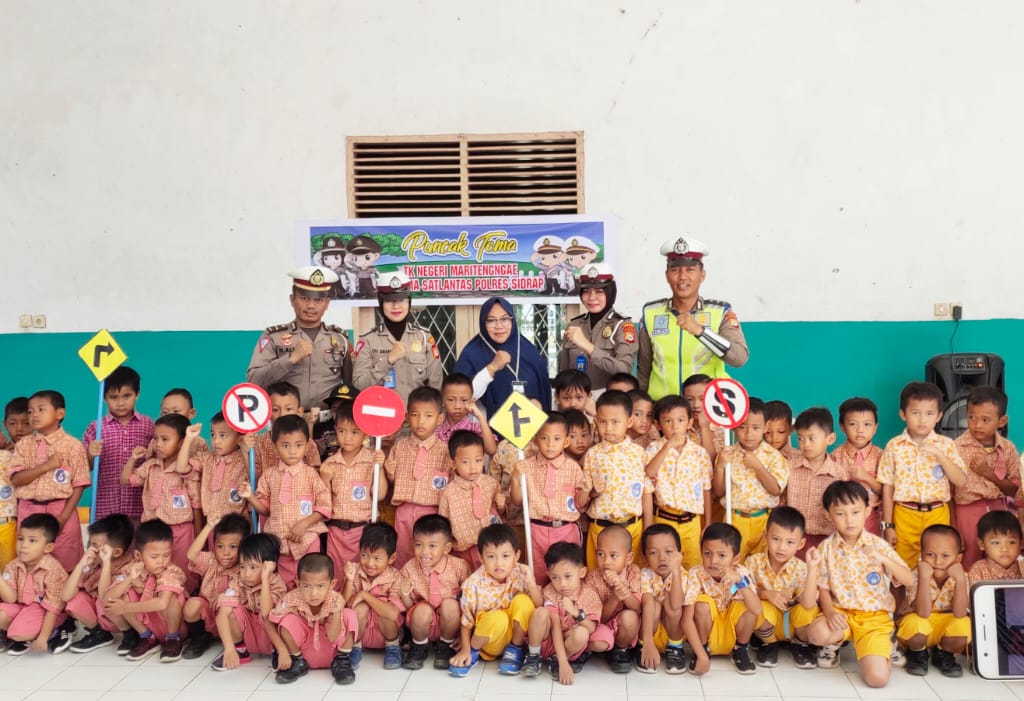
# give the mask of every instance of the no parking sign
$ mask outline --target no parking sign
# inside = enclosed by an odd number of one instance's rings
[[[231,388],[226,394],[222,402],[222,410],[225,420],[231,428],[240,433],[247,434],[259,431],[269,423],[271,416],[271,404],[269,394],[260,386],[249,383],[241,383]]]

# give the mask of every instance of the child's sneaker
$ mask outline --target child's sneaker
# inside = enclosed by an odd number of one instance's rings
[[[465,666],[458,666],[450,664],[448,670],[450,675],[454,677],[461,678],[468,676],[471,671],[479,664],[479,651],[471,648],[470,651],[471,655],[469,664]]]
[[[196,659],[202,656],[208,650],[212,643],[213,637],[205,630],[202,634],[190,639],[184,649],[183,656],[186,659]]]
[[[540,655],[534,654],[527,654],[522,665],[522,674],[526,677],[535,677],[540,675],[542,666],[542,661]]]
[[[275,675],[275,680],[277,683],[284,684],[292,683],[309,672],[308,662],[300,655],[292,655],[292,663],[288,670],[278,670]]]
[[[498,670],[500,674],[505,675],[514,676],[519,674],[523,665],[525,654],[525,649],[519,645],[509,644],[505,649],[499,663]]]
[[[639,672],[647,674],[657,674],[657,668],[651,669],[644,666],[642,662],[642,645],[635,645],[631,651],[631,655],[634,669]]]
[[[163,644],[161,649],[160,660],[161,663],[169,663],[177,661],[182,658],[184,644],[180,638],[168,638]]]
[[[114,635],[98,626],[89,630],[85,636],[70,646],[71,653],[85,653],[97,649],[111,645],[114,640]]]
[[[423,668],[428,655],[428,644],[419,644],[414,642],[410,644],[402,663],[401,667],[408,670],[418,670]]]
[[[331,664],[331,673],[336,683],[343,685],[352,684],[355,680],[355,675],[351,660],[351,656],[350,652],[339,651],[334,657]]]
[[[963,669],[956,659],[954,654],[936,647],[932,649],[931,661],[940,671],[943,676],[954,678],[962,677],[963,673]]]
[[[120,656],[125,656],[129,654],[139,642],[140,638],[139,633],[133,628],[129,628],[128,630],[123,632],[121,641],[115,653]]]
[[[556,655],[552,655],[547,658],[547,663],[551,676],[553,680],[558,681],[559,679],[560,666]]]
[[[632,663],[629,652],[626,649],[617,647],[612,649],[609,655],[609,667],[613,673],[622,674],[629,673],[632,669]]]
[[[75,621],[69,617],[65,621],[51,636],[47,642],[48,651],[52,654],[58,654],[67,650],[71,645],[73,641],[73,636],[76,626]]]
[[[349,652],[349,657],[352,668],[353,671],[357,671],[361,663],[363,656],[363,650],[361,646],[356,646]]]
[[[756,666],[750,656],[749,649],[749,645],[735,645],[731,654],[731,658],[737,670],[740,674],[752,674],[756,672]]]
[[[400,646],[396,643],[391,645],[386,645],[384,649],[383,669],[388,670],[398,669],[402,667],[402,655]]]
[[[151,635],[149,637],[141,638],[133,648],[128,653],[126,658],[130,661],[140,661],[159,651],[161,646],[155,636]]]
[[[0,653],[5,652],[8,648],[10,643],[5,630],[0,630]]]
[[[688,667],[688,671],[691,673],[696,673],[697,655],[695,654],[690,657]],[[710,649],[708,644],[705,644],[703,647],[706,654],[710,655]]]
[[[687,660],[685,650],[681,647],[671,646],[667,646],[664,654],[666,674],[682,674],[686,672],[687,666]]]
[[[900,647],[895,637],[892,639],[892,648],[890,656],[891,665],[896,668],[901,668],[905,667],[907,660],[905,653]]]
[[[805,643],[794,641],[790,646],[790,651],[792,655],[795,666],[799,669],[811,669],[817,667],[817,652],[814,646]]]
[[[905,668],[907,673],[916,676],[923,676],[927,675],[929,668],[928,651],[926,650],[908,650],[906,653],[906,664]]]
[[[445,670],[449,669],[450,663],[450,659],[455,653],[450,643],[444,641],[439,639],[435,644],[434,649],[434,661],[433,665],[435,669],[441,670]]]
[[[570,665],[574,673],[580,673],[584,668],[587,662],[592,655],[592,652],[588,650],[583,650],[575,659],[570,661]]]
[[[239,649],[236,645],[236,649],[239,659],[239,666],[249,664],[252,660],[251,655],[246,648]],[[216,671],[227,671],[228,668],[224,665],[224,654],[223,652],[214,659],[211,665],[212,669]]]
[[[831,669],[836,667],[840,664],[839,655],[839,645],[825,645],[818,650],[817,657],[817,667],[824,669]]]
[[[29,649],[29,643],[22,641],[11,641],[7,648],[7,654],[10,656],[20,656],[26,654]]]
[[[768,668],[776,667],[778,663],[779,650],[780,644],[776,642],[774,643],[764,643],[756,651],[756,665]]]

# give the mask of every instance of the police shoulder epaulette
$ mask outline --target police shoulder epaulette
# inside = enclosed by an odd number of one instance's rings
[[[629,317],[618,312],[613,309],[608,315],[608,319],[626,320],[630,318]]]
[[[669,300],[665,298],[655,300],[651,301],[644,304],[643,307],[645,309],[648,307],[657,305],[658,306],[666,305]]]
[[[345,334],[345,330],[336,325],[330,324],[324,324],[324,330],[338,333]]]
[[[570,321],[572,321],[583,320],[587,318],[588,314],[589,313],[584,313],[571,318]]]
[[[274,333],[289,330],[290,326],[291,325],[288,323],[271,326],[266,328],[266,333],[270,334]]]
[[[727,302],[722,300],[710,299],[703,299],[703,304],[717,306],[725,308],[731,305]]]

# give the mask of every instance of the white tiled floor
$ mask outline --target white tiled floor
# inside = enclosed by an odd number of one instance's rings
[[[71,654],[13,657],[0,654],[0,697],[5,701],[67,701],[223,701],[272,701],[288,699],[339,701],[518,701],[526,696],[532,701],[567,701],[574,698],[589,701],[674,701],[743,699],[749,701],[795,699],[870,699],[874,700],[901,699],[1012,701],[1024,700],[1024,683],[985,682],[967,671],[961,680],[946,679],[933,670],[926,678],[914,677],[897,668],[885,689],[868,689],[860,682],[851,650],[843,650],[842,666],[834,670],[797,670],[783,651],[779,667],[748,676],[737,675],[726,658],[714,658],[711,671],[705,677],[610,673],[601,659],[593,659],[570,688],[553,683],[547,673],[535,679],[501,677],[494,663],[482,665],[466,679],[455,679],[430,667],[417,672],[382,670],[380,653],[367,652],[354,686],[335,686],[328,670],[316,670],[289,686],[276,685],[268,658],[257,658],[252,664],[232,672],[215,672],[208,666],[220,649],[211,650],[202,659],[161,665],[155,656],[142,663],[132,663],[116,656],[112,647],[84,655]]]

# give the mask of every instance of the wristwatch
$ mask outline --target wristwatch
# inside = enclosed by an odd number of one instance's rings
[[[581,623],[586,620],[587,616],[586,612],[582,609],[580,609],[575,617],[576,623]]]
[[[888,522],[880,521],[880,528],[883,532],[888,529],[895,529],[895,524],[892,522]]]

